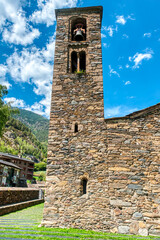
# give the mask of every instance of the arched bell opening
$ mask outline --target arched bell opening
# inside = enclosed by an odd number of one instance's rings
[[[86,19],[82,18],[77,18],[73,20],[71,26],[71,35],[72,35],[71,37],[72,41],[85,41],[86,39]]]
[[[85,51],[83,51],[79,53],[80,61],[80,71],[84,71],[85,73],[86,69],[86,55]]]
[[[74,73],[77,71],[77,54],[74,50],[71,54],[71,72]]]

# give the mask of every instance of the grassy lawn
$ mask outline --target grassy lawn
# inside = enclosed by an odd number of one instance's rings
[[[46,174],[46,171],[34,171],[34,176],[37,176],[35,175],[39,176],[41,174]]]
[[[46,239],[44,240],[51,239],[106,239],[117,239],[121,240],[126,239],[124,240],[146,239],[159,239],[156,237],[151,237],[133,236],[129,235],[115,234],[99,232],[85,230],[73,229],[48,228],[42,227],[38,227],[42,219],[43,205],[44,204],[40,204],[35,206],[26,209],[5,215],[0,217],[0,239],[14,239],[18,240],[27,239]]]

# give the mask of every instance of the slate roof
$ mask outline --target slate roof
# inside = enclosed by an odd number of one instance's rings
[[[21,168],[14,164],[10,162],[5,161],[0,159],[0,164],[4,165],[18,169],[22,169]]]
[[[0,152],[0,158],[4,157],[6,159],[11,158],[9,159],[14,159],[18,160],[25,161],[29,162],[34,163],[34,161],[29,159],[19,157],[19,156],[14,155],[6,153]]]
[[[111,120],[117,120],[130,119],[134,119],[145,116],[153,112],[155,112],[155,111],[160,109],[160,103],[157,104],[144,109],[137,111],[134,112],[122,117],[118,117],[110,118],[105,119],[106,123],[107,122]]]

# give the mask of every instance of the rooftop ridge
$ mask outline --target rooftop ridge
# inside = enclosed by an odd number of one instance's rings
[[[154,111],[160,108],[160,103],[153,105],[149,107],[145,108],[141,110],[136,111],[125,116],[120,117],[116,117],[110,118],[105,119],[106,122],[112,120],[118,120],[129,119],[133,119],[138,118],[144,115],[146,115],[152,112],[153,111]]]

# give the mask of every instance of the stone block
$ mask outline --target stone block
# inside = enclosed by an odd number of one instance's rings
[[[148,229],[144,228],[140,228],[138,232],[140,236],[141,235],[144,236],[148,236]]]
[[[121,234],[129,234],[129,229],[131,229],[127,226],[119,226],[118,228],[118,232]]]
[[[130,204],[132,203],[121,200],[117,199],[115,200],[110,200],[110,204],[114,206],[125,207],[129,207],[132,205]]]
[[[140,219],[144,216],[139,212],[135,212],[133,215],[133,218],[136,219]]]

